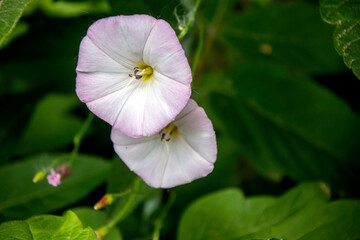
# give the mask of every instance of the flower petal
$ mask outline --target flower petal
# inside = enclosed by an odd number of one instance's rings
[[[149,93],[145,104],[144,115],[143,136],[150,136],[157,133],[164,127],[175,119],[176,115],[179,114],[189,100],[191,93],[191,89],[189,85],[182,84],[159,73],[155,71],[153,81],[151,85],[151,93]]]
[[[125,66],[120,63],[116,61],[108,55],[91,41],[89,37],[85,36],[81,42],[80,47],[77,66],[76,70],[79,74],[79,72],[102,72],[127,73],[131,72],[131,68],[129,68],[127,64]]]
[[[87,36],[94,44],[111,58],[119,63],[132,69],[140,63],[142,62],[143,49],[151,31],[154,25],[157,20],[151,16],[145,15],[134,15],[130,16],[117,16],[101,19],[92,24],[88,30]]]
[[[189,144],[181,134],[172,144],[171,151],[161,184],[160,188],[170,188],[179,185],[191,182],[196,179],[207,176],[213,169],[213,163],[208,161],[196,151],[194,147],[189,145]],[[197,150],[200,147],[196,146]]]
[[[130,79],[127,73],[118,73],[96,72],[78,72],[76,80],[76,92],[80,100],[86,103],[96,100],[110,94],[123,90],[129,83]],[[99,113],[93,112],[97,115]]]
[[[212,123],[207,116],[203,108],[199,107],[194,100],[190,99],[189,102],[182,112],[177,117],[174,123],[179,129],[186,142],[198,153],[205,159],[211,163],[216,162],[217,150],[216,138]]]
[[[139,83],[135,82],[129,84],[129,81],[127,81],[126,85],[120,90],[103,96],[92,101],[86,102],[87,106],[92,112],[105,121],[112,125],[118,120],[118,117],[122,111],[124,105],[130,97],[136,90]]]
[[[149,185],[156,188],[160,187],[163,176],[163,171],[165,170],[164,161],[166,162],[167,152],[162,150],[166,146],[159,144],[159,140],[157,136],[150,137],[134,138],[129,137],[125,135],[118,130],[113,127],[111,135],[111,138],[114,143],[114,148],[116,152],[119,156],[129,168],[143,178],[144,181]]]
[[[191,71],[188,61],[186,57],[183,49],[174,31],[168,23],[160,19],[154,25],[145,45],[143,55],[144,62],[150,65],[157,71],[164,75],[177,81],[186,84],[190,84],[192,80]]]

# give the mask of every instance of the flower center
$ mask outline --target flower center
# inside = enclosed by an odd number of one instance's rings
[[[164,140],[168,142],[169,141],[177,135],[178,135],[179,131],[178,127],[174,124],[172,123],[170,123],[159,132],[160,138],[161,141],[165,141]]]
[[[149,65],[145,63],[141,63],[141,64],[133,69],[134,70],[133,74],[129,74],[130,77],[133,77],[138,80],[141,79],[145,81],[151,80],[153,77],[154,73],[153,68]]]

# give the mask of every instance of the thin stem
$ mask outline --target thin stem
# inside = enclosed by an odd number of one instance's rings
[[[192,11],[190,12],[188,21],[184,29],[182,29],[182,31],[178,34],[178,38],[180,41],[184,38],[188,31],[191,25],[195,18],[195,15],[201,2],[201,0],[197,0],[194,7]]]
[[[128,189],[122,192],[118,193],[111,194],[114,196],[115,198],[116,196],[116,198],[125,196],[133,192],[132,189],[133,188],[128,188]]]
[[[140,186],[141,180],[140,178],[136,178],[134,184],[131,195],[129,197],[124,206],[117,216],[110,221],[106,226],[108,230],[115,226],[118,222],[122,220],[126,213],[127,213],[133,202],[134,201]]]
[[[204,41],[204,27],[202,22],[200,20],[198,27],[199,25],[199,42],[196,51],[192,66],[192,75],[194,79],[195,77],[195,76],[197,68],[201,55],[203,49]]]
[[[154,223],[155,227],[154,229],[153,236],[152,240],[159,240],[160,236],[160,232],[162,227],[163,227],[163,222],[168,212],[172,206],[174,202],[175,198],[175,193],[172,189],[172,191],[170,191],[170,195],[169,199],[166,204],[159,216],[155,221]]]
[[[81,144],[81,142],[86,132],[90,126],[94,118],[94,114],[90,113],[79,131],[74,137],[73,141],[74,145],[74,147],[71,153],[70,159],[69,161],[69,165],[72,166],[78,154],[79,149]]]

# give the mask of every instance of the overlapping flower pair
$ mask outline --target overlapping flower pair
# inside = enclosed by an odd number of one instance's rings
[[[88,108],[96,115],[113,126],[111,136],[115,151],[131,170],[137,174],[149,185],[156,188],[169,188],[186,183],[207,175],[213,170],[213,165],[216,160],[217,150],[215,133],[211,122],[204,111],[194,100],[190,99],[192,78],[189,64],[181,45],[174,31],[167,22],[145,15],[111,17],[99,20],[90,26],[86,35],[81,42],[77,67],[76,92],[81,101],[85,102]]]

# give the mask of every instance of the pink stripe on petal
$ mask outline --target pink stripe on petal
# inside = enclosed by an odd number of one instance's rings
[[[121,94],[121,92],[127,85],[130,80],[128,74],[122,73],[91,72],[89,73],[85,72],[78,72],[76,82],[76,91],[78,96],[80,100],[86,103],[93,101],[113,93]]]
[[[147,15],[134,15],[130,16],[117,16],[101,19],[92,24],[88,30],[87,35],[94,43],[99,48],[103,51],[110,57],[120,63],[128,63],[129,66],[135,66],[142,61],[142,55],[145,44],[156,21],[156,19]]]
[[[137,84],[131,84],[123,89],[110,94],[104,96],[95,100],[86,103],[87,107],[95,114],[102,119],[112,125],[114,125],[118,120],[118,118],[121,113],[124,106],[128,99],[132,94],[135,90],[136,92]]]
[[[124,72],[128,73],[132,71],[132,66],[129,67],[127,63],[123,64],[116,61],[112,58],[108,56],[105,52],[99,49],[86,35],[81,42],[80,47],[78,59],[77,72],[120,72],[118,73]]]

